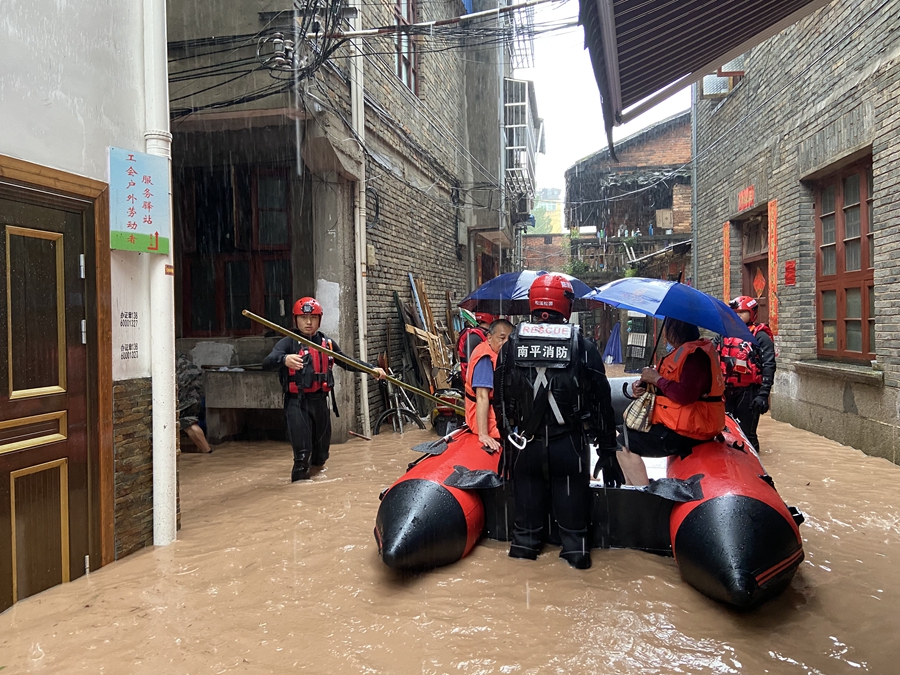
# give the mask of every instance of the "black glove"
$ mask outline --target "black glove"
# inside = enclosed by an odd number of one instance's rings
[[[752,411],[761,415],[765,414],[769,410],[768,395],[764,394],[758,394],[753,400],[750,407]]]

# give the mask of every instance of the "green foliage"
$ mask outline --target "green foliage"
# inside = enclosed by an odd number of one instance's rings
[[[590,272],[590,267],[585,261],[578,259],[570,259],[566,264],[564,270],[565,273],[580,279],[585,276]]]
[[[535,227],[528,230],[528,234],[549,234],[553,233],[553,224],[549,214],[544,206],[537,206],[531,211],[535,219]]]
[[[631,267],[629,267],[625,269],[624,274],[625,277],[635,277],[639,276],[639,272],[638,272],[637,268]]]

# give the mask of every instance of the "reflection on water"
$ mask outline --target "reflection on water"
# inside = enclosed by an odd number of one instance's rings
[[[415,457],[407,448],[434,437],[429,431],[335,445],[327,469],[310,483],[289,485],[290,449],[284,444],[227,444],[211,455],[181,456],[183,526],[175,545],[141,552],[74,582],[23,601],[0,616],[0,666],[6,672],[83,673],[285,673],[289,668],[315,673],[614,673],[618,675],[686,673],[885,674],[899,672],[900,640],[896,617],[900,596],[896,558],[900,541],[900,468],[766,418],[760,423],[764,463],[786,501],[803,509],[808,521],[801,528],[807,557],[786,594],[749,614],[736,613],[707,599],[681,581],[673,559],[632,551],[596,551],[592,570],[573,571],[550,549],[534,563],[507,558],[505,545],[487,541],[457,565],[406,578],[391,573],[379,560],[372,532],[379,494]]]

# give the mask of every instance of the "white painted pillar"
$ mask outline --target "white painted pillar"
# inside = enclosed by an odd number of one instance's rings
[[[150,297],[150,331],[152,398],[153,520],[154,545],[166,546],[176,539],[176,444],[177,436],[174,327],[174,305],[173,246],[170,192],[169,255],[150,255],[149,293]],[[145,149],[147,153],[169,158],[169,174],[171,187],[171,134],[169,130],[169,111],[167,69],[166,0],[143,0],[144,29]]]

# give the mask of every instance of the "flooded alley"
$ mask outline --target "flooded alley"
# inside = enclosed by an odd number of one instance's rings
[[[786,501],[803,509],[805,560],[785,595],[745,615],[710,601],[681,580],[673,559],[632,551],[596,551],[592,570],[571,570],[550,547],[535,564],[507,558],[505,544],[488,541],[456,565],[415,576],[399,577],[380,562],[372,533],[380,490],[390,484],[415,456],[408,448],[433,436],[432,431],[380,436],[372,443],[356,440],[334,447],[327,469],[308,483],[289,484],[290,449],[279,443],[224,444],[211,455],[180,456],[182,525],[177,542],[166,548],[148,549],[87,576],[22,601],[0,616],[0,671],[14,673],[465,673],[614,673],[621,675],[666,673],[881,674],[896,672],[900,646],[895,617],[900,598],[895,557],[900,538],[900,467],[767,418],[761,424],[764,463]]]

